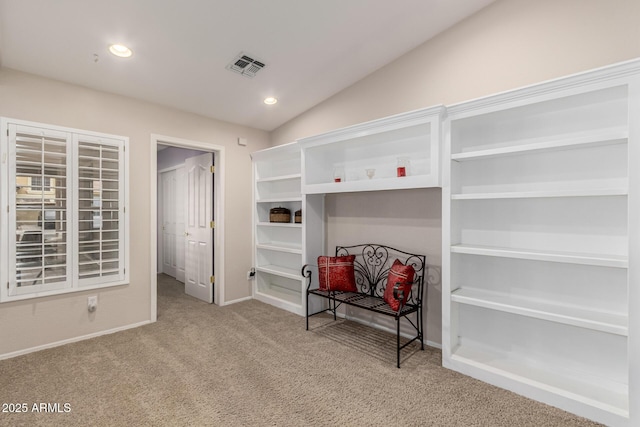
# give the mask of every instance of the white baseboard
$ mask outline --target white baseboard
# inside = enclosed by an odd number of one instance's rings
[[[442,350],[442,345],[441,343],[437,343],[430,340],[426,340],[425,343],[428,346]]]
[[[59,341],[29,348],[8,353],[0,354],[0,360],[8,359],[19,356],[42,350],[56,347],[93,338],[118,332],[146,325],[152,323],[151,321],[147,320],[145,321],[107,330],[85,335]]]
[[[225,301],[224,306],[237,303],[245,301],[251,300],[254,298],[251,296],[247,296],[249,297],[245,297],[229,301]]]

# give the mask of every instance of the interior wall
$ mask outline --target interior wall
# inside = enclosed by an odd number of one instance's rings
[[[617,0],[613,3],[600,0],[497,0],[496,2],[351,86],[271,132],[271,144],[277,145],[338,128],[420,108],[441,104],[452,104],[634,58],[640,57],[640,2],[636,0]]]
[[[612,3],[599,0],[499,0],[491,5],[273,131],[270,136],[272,145],[283,144],[300,138],[399,113],[440,104],[448,105],[634,58],[640,57],[640,0],[618,0]],[[431,244],[441,239],[441,218],[432,218],[430,209],[422,219],[412,218],[411,226],[406,226],[406,217],[441,205],[440,191],[427,191],[422,193],[404,193],[386,192],[351,195],[333,195],[327,198],[327,252],[337,243],[363,243],[375,238],[381,243],[397,242],[399,250],[405,247],[420,249],[419,239],[429,243],[425,248],[431,265],[440,266],[441,248]],[[441,308],[438,286],[431,285],[428,290],[427,339],[439,343]]]
[[[441,259],[441,208],[441,190],[437,188],[424,189],[334,194],[327,195],[325,199],[326,233],[327,254],[333,254],[337,245],[345,246],[369,243],[378,243],[393,247],[407,252],[426,255],[429,270],[425,280],[425,312],[426,340],[435,343],[441,343],[441,277],[440,273]],[[395,328],[395,320],[383,325],[391,328]],[[355,310],[348,315],[353,316],[363,315]],[[377,319],[377,323],[390,319]]]
[[[0,116],[130,137],[130,285],[0,304],[0,357],[33,348],[150,321],[151,256],[155,256],[156,248],[150,248],[150,165],[157,153],[150,153],[150,137],[151,133],[225,146],[226,166],[226,186],[224,205],[227,214],[225,220],[225,301],[243,298],[251,295],[250,283],[246,279],[246,272],[251,266],[251,165],[250,152],[268,147],[268,136],[266,132],[203,117],[117,95],[113,95],[8,69],[0,69]],[[90,316],[87,310],[87,295],[98,295],[98,309]],[[236,145],[238,137],[248,138],[249,144],[245,147]]]

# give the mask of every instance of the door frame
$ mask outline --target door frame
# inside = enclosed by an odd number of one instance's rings
[[[225,305],[224,227],[225,147],[219,145],[156,134],[150,134],[150,179],[151,183],[150,200],[150,255],[151,289],[150,320],[154,323],[157,319],[157,230],[158,225],[157,204],[157,148],[158,144],[182,148],[193,149],[213,153],[215,169],[213,188],[214,193],[213,204],[213,212],[216,225],[213,239],[215,279],[214,292],[214,298],[215,304],[221,306]]]

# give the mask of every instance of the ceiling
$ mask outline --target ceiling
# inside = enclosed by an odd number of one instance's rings
[[[0,66],[109,92],[132,97],[214,118],[270,131],[416,47],[435,35],[489,4],[494,0],[101,0],[0,0]],[[265,63],[265,67],[251,79],[225,69],[241,51]],[[108,52],[108,46],[114,43],[127,44],[133,51],[133,57],[126,59],[115,57]],[[267,96],[276,96],[280,102],[270,107],[262,102]]]

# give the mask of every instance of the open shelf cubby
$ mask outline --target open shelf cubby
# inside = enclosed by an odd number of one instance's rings
[[[305,138],[298,140],[302,148],[303,170],[303,194],[320,194],[344,192],[389,190],[398,189],[435,187],[440,185],[440,165],[441,121],[444,109],[439,106],[396,115]],[[404,171],[399,173],[399,166]]]

